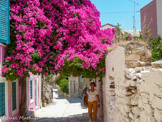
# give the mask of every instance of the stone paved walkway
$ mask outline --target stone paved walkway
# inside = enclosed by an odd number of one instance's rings
[[[54,89],[54,97],[53,102],[49,105],[45,107],[40,108],[42,109],[37,110],[35,114],[36,118],[34,118],[29,122],[88,122],[89,119],[88,114],[88,110],[87,108],[83,106],[81,98],[74,97],[68,98],[63,97],[58,91],[57,89]]]

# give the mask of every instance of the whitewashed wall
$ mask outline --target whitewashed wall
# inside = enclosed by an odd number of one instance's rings
[[[116,92],[120,92],[120,84],[125,81],[124,80],[125,58],[125,54],[124,49],[123,47],[119,47],[107,55],[106,60],[106,73],[105,82],[103,82],[103,98],[104,118],[104,122],[119,122],[119,120],[122,120],[122,115],[121,111],[119,111],[117,102],[121,100],[115,97]],[[125,96],[117,96],[120,97],[121,99]],[[114,90],[113,86],[117,87]],[[118,89],[118,91],[115,90]]]
[[[71,76],[68,78],[69,90],[69,96],[79,96],[79,77],[75,77]]]

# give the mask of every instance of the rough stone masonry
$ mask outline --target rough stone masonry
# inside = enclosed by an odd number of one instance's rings
[[[103,100],[104,122],[162,122],[162,61],[151,62],[151,51],[148,45],[144,43],[140,42],[129,42],[123,46],[119,46],[113,50],[107,55],[106,60],[106,75],[105,80],[103,83]]]

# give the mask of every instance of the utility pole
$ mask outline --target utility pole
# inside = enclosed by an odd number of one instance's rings
[[[136,5],[140,5],[138,3],[132,0],[128,0],[131,1],[134,5],[134,10],[133,23],[133,34],[135,34],[136,30],[136,21],[135,17],[136,9]]]

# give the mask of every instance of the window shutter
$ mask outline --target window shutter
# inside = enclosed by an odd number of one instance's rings
[[[0,42],[2,43],[9,44],[10,42],[10,35],[9,20],[9,0],[0,0]]]
[[[0,83],[0,117],[5,115],[5,83]]]
[[[33,83],[32,82],[34,81],[30,80],[30,99],[33,99]]]
[[[12,110],[15,110],[16,108],[16,82],[12,82]]]
[[[35,79],[35,106],[37,106],[37,81]]]

